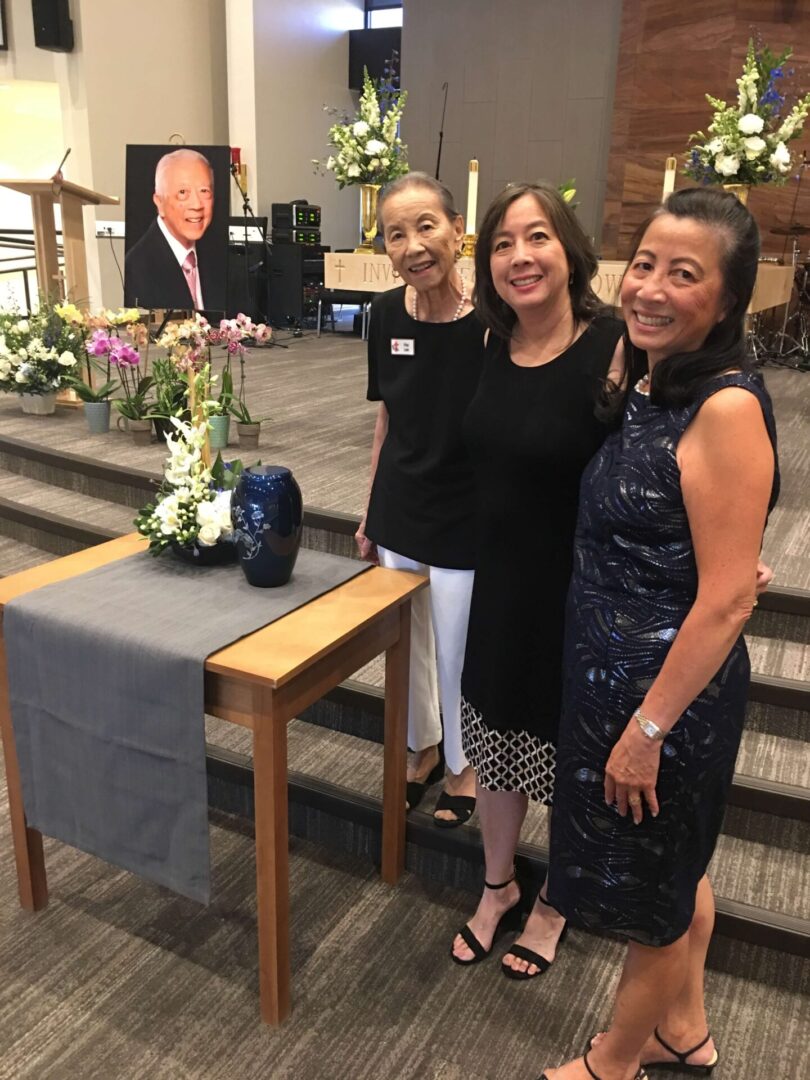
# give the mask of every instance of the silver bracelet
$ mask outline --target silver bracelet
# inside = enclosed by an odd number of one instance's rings
[[[638,708],[633,714],[633,718],[635,718],[641,730],[645,736],[654,741],[660,741],[664,739],[666,734],[660,727],[647,717]]]

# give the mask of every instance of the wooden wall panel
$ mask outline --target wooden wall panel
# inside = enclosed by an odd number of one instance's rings
[[[797,72],[787,87],[810,90],[810,3],[805,0],[714,0],[710,6],[703,0],[624,0],[603,220],[601,254],[607,258],[624,258],[636,228],[660,201],[666,156],[677,155],[682,170],[690,132],[707,127],[712,113],[703,95],[707,92],[729,101],[736,95],[735,80],[740,73],[749,37],[755,29],[775,53],[790,44],[795,52],[790,64]],[[797,221],[810,227],[810,168],[800,186],[794,215],[797,181],[792,178],[785,187],[766,186],[753,189],[748,205],[761,227],[763,254],[782,254],[785,240],[769,230]],[[791,144],[792,152],[810,151],[810,136],[806,130],[801,139]],[[810,260],[810,235],[798,238],[803,252]],[[679,173],[676,188],[690,186],[693,181]]]

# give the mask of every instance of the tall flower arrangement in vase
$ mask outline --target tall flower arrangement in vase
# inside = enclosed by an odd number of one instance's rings
[[[705,184],[729,184],[756,185],[768,183],[785,184],[791,172],[792,159],[788,144],[800,136],[810,110],[810,92],[800,96],[786,113],[786,95],[782,89],[784,78],[794,73],[784,68],[793,51],[789,47],[776,56],[767,46],[757,47],[750,39],[742,74],[736,81],[738,91],[736,103],[731,104],[707,94],[706,99],[715,112],[706,132],[699,131],[689,137],[692,148],[687,157],[686,175]]]
[[[408,172],[407,149],[399,135],[399,125],[408,94],[390,85],[377,86],[364,68],[363,90],[360,97],[358,112],[354,118],[326,105],[324,111],[341,117],[329,128],[328,139],[333,151],[326,160],[312,159],[316,170],[332,172],[341,189],[347,185],[362,184],[383,185]]]

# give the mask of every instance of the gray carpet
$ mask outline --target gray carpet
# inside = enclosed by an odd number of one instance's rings
[[[424,884],[408,873],[398,888],[382,886],[369,864],[293,839],[291,848],[293,1015],[280,1031],[262,1027],[257,1019],[256,940],[252,845],[250,836],[223,822],[212,827],[215,901],[207,910],[55,843],[46,843],[52,899],[48,910],[33,917],[18,909],[11,859],[0,860],[0,1080],[363,1080],[499,1080],[537,1077],[541,1066],[560,1062],[605,1023],[622,953],[619,944],[573,932],[552,971],[535,985],[509,984],[498,975],[495,961],[464,971],[447,959],[448,942],[471,908],[469,895]],[[714,1033],[724,1058],[720,1077],[800,1078],[810,1074],[807,972],[799,959],[719,939],[713,948],[707,984]],[[8,822],[0,816],[0,851],[9,853]]]

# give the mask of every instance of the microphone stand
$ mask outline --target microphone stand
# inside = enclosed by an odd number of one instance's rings
[[[443,132],[445,117],[449,84],[446,80],[442,85],[444,92],[444,100],[439,135],[438,153],[437,158],[435,178],[438,180],[440,177],[440,167],[444,130]]]
[[[249,195],[242,188],[238,178],[238,166],[233,162],[230,167],[230,172],[242,200],[242,210],[244,234],[245,299],[250,301],[249,272],[248,221],[249,217],[255,222],[267,251],[272,250],[267,238],[266,231],[263,233],[250,203]],[[266,344],[272,347],[288,348],[288,346],[270,339]],[[263,322],[268,323],[269,319],[262,305],[259,309]]]

